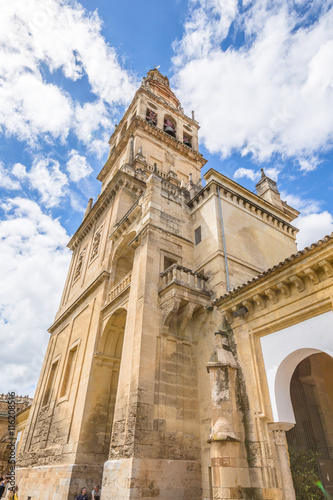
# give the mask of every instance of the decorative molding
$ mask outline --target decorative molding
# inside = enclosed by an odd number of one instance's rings
[[[285,283],[283,282],[281,282],[276,284],[277,287],[283,296],[284,295],[286,297],[290,297],[291,293],[289,286]]]
[[[264,291],[265,295],[270,299],[273,304],[276,304],[277,302],[278,301],[276,292],[271,288],[269,288]]]
[[[296,289],[300,292],[304,291],[305,287],[303,280],[298,276],[294,275],[289,277],[290,282],[295,285]]]
[[[333,275],[333,267],[330,262],[326,259],[323,259],[318,263],[320,267],[322,267],[328,277],[332,277]]]
[[[265,302],[263,298],[258,294],[257,294],[253,296],[253,300],[262,311],[265,307]]]
[[[320,281],[317,274],[314,269],[310,267],[310,268],[305,269],[304,272],[305,275],[310,278],[310,279],[314,284],[318,284]]]

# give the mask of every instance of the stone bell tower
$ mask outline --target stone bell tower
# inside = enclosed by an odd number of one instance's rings
[[[83,221],[69,242],[73,255],[58,313],[49,331],[51,335],[29,420],[18,457],[21,498],[71,500],[83,485],[90,490],[96,482],[102,483],[102,500],[123,500],[131,498],[186,499],[209,499],[212,491],[211,460],[222,449],[214,444],[214,425],[223,418],[224,407],[213,409],[210,396],[214,377],[221,367],[211,362],[208,375],[206,368],[214,345],[214,332],[220,328],[220,317],[212,305],[212,299],[227,291],[227,283],[234,287],[251,278],[290,254],[295,248],[296,229],[289,223],[298,213],[281,200],[277,203],[251,193],[212,169],[205,176],[206,186],[202,186],[200,172],[206,161],[198,151],[198,122],[185,115],[165,76],[154,68],[146,76],[110,140],[109,158],[97,177],[102,183],[101,193],[93,205],[90,199]],[[226,363],[232,381],[239,371],[238,363]],[[236,400],[230,388],[230,403],[225,405],[231,415],[236,409]],[[237,443],[244,433],[236,428]]]

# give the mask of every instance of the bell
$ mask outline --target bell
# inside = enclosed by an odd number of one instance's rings
[[[172,127],[170,126],[166,126],[168,127],[165,127],[164,131],[168,134],[174,137],[175,137],[175,133]]]
[[[183,141],[183,144],[191,148],[192,148],[192,146],[190,142],[186,137]]]

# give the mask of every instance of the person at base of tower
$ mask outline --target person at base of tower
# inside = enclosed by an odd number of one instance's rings
[[[18,500],[18,485],[14,485],[16,486],[14,488],[9,490],[6,497],[6,500]]]
[[[0,484],[0,499],[6,497],[6,489],[8,481],[7,475],[4,480],[2,476],[0,479],[1,483]]]
[[[94,489],[92,491],[92,500],[100,500],[100,494],[101,494],[100,490],[100,486],[97,484],[98,485],[94,485]]]
[[[88,500],[87,491],[86,487],[83,487],[81,490],[81,494],[77,495],[78,496],[74,499],[77,500]]]

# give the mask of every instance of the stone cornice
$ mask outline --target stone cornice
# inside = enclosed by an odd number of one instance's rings
[[[84,290],[65,310],[55,321],[49,328],[48,331],[52,334],[63,321],[72,313],[73,313],[78,306],[101,284],[105,281],[109,280],[110,276],[110,273],[106,271],[102,271],[98,277],[91,283]]]
[[[110,171],[113,165],[127,146],[129,138],[138,129],[148,132],[150,136],[158,139],[169,147],[187,157],[194,162],[199,164],[201,169],[207,162],[202,154],[187,146],[182,142],[171,136],[159,128],[149,123],[144,119],[137,115],[136,115],[131,122],[123,136],[111,154],[97,177],[97,179],[103,182]]]
[[[275,211],[271,211],[272,205],[265,201],[259,198],[255,201],[252,199],[247,198],[233,190],[221,184],[214,179],[213,179],[201,190],[188,202],[187,201],[188,206],[194,210],[198,207],[209,194],[216,193],[219,187],[221,199],[228,199],[230,202],[234,202],[243,209],[253,214],[254,216],[261,217],[264,221],[272,224],[283,232],[287,233],[292,237],[294,237],[298,231],[298,229],[282,218],[284,213],[274,207]],[[277,213],[281,214],[281,218],[278,214]]]
[[[290,222],[298,216],[300,212],[283,202],[283,209],[271,203],[254,193],[239,184],[213,169],[210,169],[203,175],[208,185],[213,180],[224,189],[238,197],[241,200],[250,203],[250,204],[266,211],[270,214],[285,221]]]
[[[111,203],[118,191],[126,186],[129,187],[139,195],[141,195],[145,187],[145,183],[139,179],[122,170],[118,170],[108,184],[96,201],[88,215],[85,218],[75,233],[70,240],[67,246],[73,251],[89,232],[95,223],[100,217]]]

